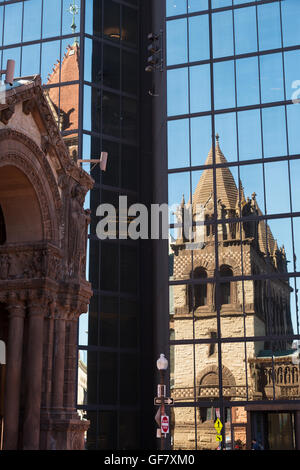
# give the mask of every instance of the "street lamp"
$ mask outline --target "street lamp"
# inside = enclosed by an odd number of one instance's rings
[[[157,368],[160,373],[160,383],[158,387],[158,396],[161,400],[160,401],[161,405],[160,407],[161,429],[160,435],[161,441],[161,450],[163,450],[165,446],[166,431],[165,433],[163,427],[164,426],[163,422],[164,418],[166,421],[165,425],[167,426],[167,432],[169,432],[169,423],[168,418],[165,414],[165,406],[166,392],[165,377],[165,373],[168,367],[168,361],[164,354],[160,354],[160,356],[157,362]]]

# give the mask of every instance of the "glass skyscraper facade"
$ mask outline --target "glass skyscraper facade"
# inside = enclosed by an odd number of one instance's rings
[[[165,103],[167,144],[168,203],[175,208],[170,219],[169,262],[170,349],[171,363],[170,385],[173,398],[171,445],[173,449],[249,448],[254,438],[263,449],[296,448],[299,429],[299,362],[295,355],[295,340],[299,339],[299,317],[298,306],[300,227],[298,200],[300,165],[300,149],[297,129],[300,121],[300,108],[298,99],[300,44],[299,23],[300,3],[296,0],[275,1],[219,0],[167,0],[165,5],[167,98]],[[214,423],[217,418],[223,423],[222,436],[218,438]],[[192,220],[193,232],[184,232],[184,219]]]

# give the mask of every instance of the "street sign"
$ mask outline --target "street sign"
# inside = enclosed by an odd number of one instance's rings
[[[215,422],[214,426],[218,434],[220,434],[221,430],[222,430],[223,426],[219,418],[215,421]]]
[[[174,403],[174,399],[169,397],[165,397],[164,400],[164,404],[169,405],[173,405]],[[154,400],[154,405],[158,405],[158,406],[162,405],[162,397],[155,397]]]
[[[217,435],[216,438],[217,443],[218,442],[222,442],[222,435]]]
[[[161,415],[161,429],[162,433],[166,434],[169,433],[169,417],[167,415],[163,415],[162,417]]]

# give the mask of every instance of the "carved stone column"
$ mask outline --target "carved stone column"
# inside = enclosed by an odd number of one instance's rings
[[[64,376],[65,346],[66,327],[65,316],[65,311],[59,311],[55,313],[54,322],[54,330],[53,353],[53,380],[52,403],[52,407],[57,409],[58,413],[63,407]]]
[[[75,404],[76,382],[76,372],[77,350],[77,339],[78,317],[69,320],[68,323],[67,346],[66,347],[66,366],[65,389],[65,398],[64,403],[67,412],[73,414],[75,411]]]
[[[43,344],[44,306],[43,302],[34,301],[29,306],[28,342],[27,347],[26,378],[26,387],[25,406],[23,432],[23,446],[24,450],[39,450],[40,426],[40,415],[42,384],[43,352]]]
[[[20,404],[21,375],[22,363],[23,341],[24,322],[25,312],[24,304],[22,302],[16,303],[14,298],[14,303],[8,305],[7,308],[9,312],[9,329],[7,353],[7,365],[6,372],[5,395],[4,418],[4,442],[3,446],[5,450],[16,450],[18,446],[19,420]]]

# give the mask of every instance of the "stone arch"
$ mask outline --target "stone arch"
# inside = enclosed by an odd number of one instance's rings
[[[219,368],[215,365],[211,365],[202,370],[198,375],[197,380],[197,387],[199,391],[199,395],[201,399],[201,388],[206,386],[210,387],[219,386]],[[222,368],[222,380],[223,386],[227,387],[233,388],[237,385],[233,374],[227,367],[223,365]]]
[[[3,174],[2,181],[5,177],[5,173],[13,174],[14,167],[14,177],[22,181],[21,187],[29,194],[31,187],[31,200],[34,201],[31,209],[31,217],[34,214],[33,220],[37,221],[39,217],[41,218],[42,232],[30,240],[42,239],[46,240],[59,241],[59,228],[61,217],[61,199],[56,181],[49,164],[45,155],[32,139],[14,130],[5,129],[0,131],[1,164],[0,165],[0,179]],[[8,212],[2,203],[4,218]],[[18,203],[24,206],[25,202],[19,199]],[[0,187],[3,193],[9,188]],[[41,213],[38,218],[38,212]],[[10,241],[8,236],[8,242]]]

